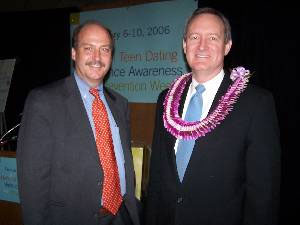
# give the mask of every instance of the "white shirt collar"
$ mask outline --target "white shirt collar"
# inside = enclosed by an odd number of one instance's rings
[[[203,106],[202,111],[201,120],[205,118],[206,118],[211,107],[216,94],[221,84],[224,77],[224,70],[222,69],[217,75],[210,80],[207,81],[201,84],[205,86],[205,90],[202,94],[203,102]],[[186,99],[186,101],[184,107],[184,116],[191,97],[196,91],[195,87],[199,84],[193,77],[192,80]]]
[[[210,80],[209,80],[201,84],[204,85],[205,89],[204,93],[203,94],[207,91],[211,92],[212,91],[216,93],[224,77],[224,70],[222,69],[217,75]],[[192,81],[191,86],[189,91],[192,91],[194,93],[196,91],[195,88],[199,83],[192,77]]]

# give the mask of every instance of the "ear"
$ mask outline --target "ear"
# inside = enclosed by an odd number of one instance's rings
[[[186,42],[183,38],[183,50],[186,55]]]
[[[232,41],[230,40],[231,41],[227,41],[229,42],[225,44],[225,57],[229,52],[230,50],[232,45]]]
[[[75,62],[76,58],[76,51],[73,47],[72,49],[71,56],[72,56],[72,60],[74,60]]]

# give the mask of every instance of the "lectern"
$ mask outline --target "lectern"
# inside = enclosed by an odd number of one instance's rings
[[[0,153],[0,210],[0,225],[22,225],[21,210],[19,202],[18,190],[17,185],[16,159],[16,151],[8,151],[2,150]]]

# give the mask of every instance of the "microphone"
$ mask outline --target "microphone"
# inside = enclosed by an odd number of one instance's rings
[[[6,141],[0,141],[0,147],[3,146],[8,143],[8,140],[4,140]]]
[[[17,140],[18,137],[16,136],[12,136],[11,138],[3,141],[0,141],[0,147],[3,146],[11,141]]]
[[[9,141],[16,140],[17,138],[17,136],[14,136],[12,137],[8,140],[3,141],[4,137],[5,137],[14,130],[18,127],[19,127],[21,123],[19,123],[12,128],[3,134],[0,139],[0,146],[8,142]]]

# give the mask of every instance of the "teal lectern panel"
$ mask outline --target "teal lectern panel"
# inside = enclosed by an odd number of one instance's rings
[[[19,198],[18,187],[17,178],[16,159],[14,158],[4,157],[0,157],[0,200],[2,200],[19,203]]]

